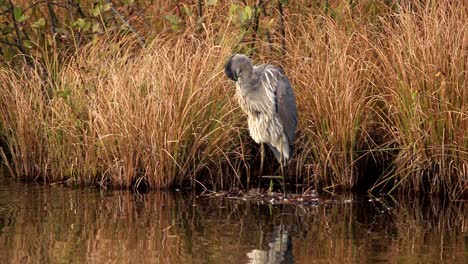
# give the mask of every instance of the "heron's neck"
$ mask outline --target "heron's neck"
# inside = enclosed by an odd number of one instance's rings
[[[239,78],[239,84],[242,90],[253,90],[257,87],[258,79],[252,71],[247,74],[245,74]]]

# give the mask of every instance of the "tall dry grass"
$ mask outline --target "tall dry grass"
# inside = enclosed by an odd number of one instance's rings
[[[372,60],[372,53],[369,47],[365,28],[357,32],[346,32],[333,20],[326,18],[320,23],[316,23],[316,17],[312,15],[307,17],[298,17],[290,27],[288,43],[292,47],[286,63],[286,68],[292,68],[291,75],[298,94],[301,128],[300,135],[301,151],[297,159],[296,172],[300,174],[306,173],[312,176],[312,181],[318,184],[346,189],[350,189],[354,187],[359,176],[357,161],[361,158],[363,153],[359,153],[360,148],[364,147],[371,151],[371,145],[365,144],[367,137],[366,133],[373,121],[371,114],[375,104],[374,96],[376,88],[372,81],[376,64]]]
[[[255,39],[251,37],[245,27],[228,15],[229,1],[205,9],[203,24],[191,19],[184,22],[185,30],[177,33],[164,32],[153,35],[153,41],[141,49],[132,39],[107,36],[99,38],[65,59],[55,56],[42,67],[14,69],[2,68],[0,76],[5,91],[0,95],[0,120],[3,143],[3,159],[13,176],[32,178],[39,177],[49,181],[69,180],[80,183],[130,187],[141,183],[152,188],[160,188],[191,183],[213,188],[244,187],[257,171],[257,147],[248,137],[245,120],[233,98],[233,85],[222,74],[223,63],[232,52],[249,52],[257,63],[268,62],[281,65],[293,83],[299,107],[299,122],[295,161],[288,176],[291,182],[304,180],[305,185],[323,188],[355,189],[361,186],[433,193],[445,192],[454,197],[466,196],[468,168],[466,69],[467,55],[467,8],[463,1],[449,1],[389,4],[385,1],[366,1],[351,5],[345,1],[330,1],[330,6],[308,5],[299,1],[285,7],[283,21],[274,5],[259,20],[261,26]]]
[[[397,8],[398,12],[391,9],[383,10],[384,14],[370,21],[343,16],[341,20],[318,16],[312,12],[307,11],[289,19],[287,43],[289,48],[285,64],[291,74],[299,98],[301,130],[300,149],[296,170],[299,175],[312,175],[311,181],[323,186],[351,189],[368,184],[378,187],[389,187],[390,191],[396,188],[404,192],[449,193],[454,197],[466,194],[468,169],[468,139],[466,130],[468,126],[466,76],[467,48],[467,7],[460,1],[444,1],[437,3],[403,4]]]
[[[394,186],[406,191],[412,190],[436,193],[440,191],[466,192],[467,188],[468,162],[468,141],[467,132],[468,122],[467,65],[468,21],[466,17],[468,7],[462,2],[441,1],[427,6],[417,6],[418,11],[407,7],[396,23],[383,22],[384,30],[382,34],[389,40],[379,49],[380,73],[383,81],[382,100],[386,107],[386,113],[382,120],[399,150],[394,160],[395,168],[390,178]]]
[[[24,68],[18,72],[12,69],[4,69],[1,75],[2,81],[6,86],[1,101],[3,131],[6,141],[4,160],[11,173],[18,177],[40,177],[47,181],[71,180],[80,183],[129,187],[144,182],[148,187],[163,188],[189,182],[198,182],[197,176],[202,177],[201,184],[225,188],[228,184],[240,185],[240,174],[245,162],[244,147],[237,109],[230,98],[233,92],[225,89],[226,81],[221,74],[224,60],[230,53],[230,49],[204,40],[182,38],[178,39],[156,39],[144,50],[135,51],[131,41],[126,40],[116,41],[106,39],[90,44],[64,63],[46,71],[49,78],[43,79],[39,70]]]

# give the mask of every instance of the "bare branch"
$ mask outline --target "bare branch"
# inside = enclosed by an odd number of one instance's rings
[[[112,2],[110,0],[106,0],[107,3],[111,5],[111,9],[115,16],[117,16],[128,28],[137,38],[138,41],[141,46],[141,47],[145,47],[145,42],[144,40],[129,23],[117,10],[114,6]]]

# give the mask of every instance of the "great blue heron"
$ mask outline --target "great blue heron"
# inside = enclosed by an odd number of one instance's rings
[[[284,184],[284,166],[292,159],[293,153],[293,145],[295,137],[295,132],[297,124],[297,111],[294,93],[290,83],[283,71],[278,67],[269,64],[253,65],[252,61],[247,56],[240,54],[235,54],[225,63],[225,74],[236,83],[236,96],[241,107],[248,117],[248,126],[250,135],[256,143],[260,144],[261,159],[260,166],[260,177],[262,172],[265,152],[263,143],[267,144],[273,152],[280,165]]]
[[[263,247],[260,249],[257,248],[253,249],[246,254],[249,260],[248,264],[254,264],[261,263],[268,264],[291,263],[295,263],[294,255],[293,250],[292,235],[288,231],[285,225],[281,224],[279,226],[275,227],[273,231],[269,231],[263,230],[259,233],[261,241],[263,241],[265,232],[267,233],[268,241],[270,241],[268,244],[268,248]]]

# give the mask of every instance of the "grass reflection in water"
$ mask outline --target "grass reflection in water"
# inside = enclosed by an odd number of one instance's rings
[[[272,205],[213,198],[198,198],[192,195],[166,192],[154,192],[143,195],[135,195],[127,191],[106,191],[67,188],[59,186],[26,185],[0,177],[0,262],[7,263],[39,262],[44,263],[71,262],[79,263],[128,262],[177,263],[278,263],[345,262],[349,263],[410,262],[444,262],[463,263],[466,259],[467,209],[465,203],[445,203],[435,200],[429,201],[400,198],[372,199],[350,195],[332,197],[321,197],[321,203],[314,207],[301,207],[289,205]]]

